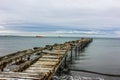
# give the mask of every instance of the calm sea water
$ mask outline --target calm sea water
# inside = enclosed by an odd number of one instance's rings
[[[81,38],[65,38],[59,37],[61,38],[57,37],[59,38],[54,37],[50,38],[52,37],[39,38],[33,37],[0,37],[0,56],[1,56],[15,52],[22,50],[34,48],[32,47],[44,47],[46,45],[58,43],[65,43],[63,42],[74,40],[79,39]]]
[[[85,51],[80,53],[73,61],[71,65],[68,66],[71,68],[78,69],[78,70],[80,69],[98,72],[105,73],[115,74],[119,74],[120,76],[120,39],[109,39],[102,38],[100,39],[93,39],[93,41],[85,50]],[[80,38],[49,38],[43,38],[27,37],[0,37],[0,56],[1,56],[15,52],[25,49],[30,49],[34,47],[44,47],[45,45],[59,43],[64,43],[65,41],[69,41],[73,40],[80,39]],[[120,80],[120,78],[116,78],[108,77],[112,80]],[[79,73],[82,74],[86,74],[84,73]]]
[[[75,61],[74,59],[71,66],[70,64],[70,68],[79,70],[83,70],[92,71],[96,72],[109,74],[120,75],[120,39],[107,39],[109,38],[105,39],[103,38],[101,39],[93,39],[93,42],[91,43],[90,44],[87,48],[85,48],[84,52],[82,52],[79,54],[78,55],[75,59]],[[113,77],[105,76],[100,76],[104,78],[106,79],[104,80],[120,80],[120,77]],[[94,77],[93,76],[99,77],[97,76],[99,76],[101,75],[94,75],[94,74],[92,75],[87,73],[87,74],[83,72],[81,73],[82,72],[77,72],[77,74],[79,73],[83,75],[84,76],[86,75]],[[76,75],[75,73],[74,75]]]

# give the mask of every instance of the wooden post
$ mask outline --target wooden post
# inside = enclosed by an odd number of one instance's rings
[[[80,51],[80,44],[78,47],[78,54]]]
[[[82,42],[80,45],[80,51],[82,51]]]
[[[72,61],[72,49],[73,47],[71,45],[71,63]]]
[[[65,67],[66,69],[66,57],[68,56],[65,56],[65,65],[64,63]]]
[[[77,54],[79,54],[79,44],[77,47]]]
[[[75,48],[75,58],[77,55],[77,45]]]
[[[78,44],[76,47],[76,57],[78,53]]]
[[[2,66],[4,65],[0,65],[0,68],[3,73],[3,71],[4,67]]]
[[[58,45],[58,60],[60,63],[60,45]]]

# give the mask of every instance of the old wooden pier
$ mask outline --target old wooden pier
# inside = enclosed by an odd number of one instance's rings
[[[68,54],[71,55],[70,58],[72,62],[72,56],[73,54],[72,49],[74,48],[76,52],[75,53],[77,56],[77,51],[79,51],[83,49],[93,40],[90,38],[83,38],[79,40],[66,42],[63,44],[46,45],[46,46],[42,48],[38,47],[36,47],[32,49],[27,50],[19,51],[15,53],[11,54],[1,57],[0,58],[0,80],[13,79],[17,79],[34,80],[51,80],[53,76],[62,64],[66,65],[66,58]],[[67,53],[70,51],[71,51],[71,53]]]

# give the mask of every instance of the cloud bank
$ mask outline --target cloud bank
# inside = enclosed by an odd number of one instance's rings
[[[111,34],[120,35],[115,31],[120,31],[120,4],[120,0],[0,0],[0,32],[2,32],[4,28],[4,33],[9,33],[25,32],[46,32],[67,31],[67,29],[69,33],[79,33],[94,34],[98,33],[97,34],[102,32],[107,34]]]

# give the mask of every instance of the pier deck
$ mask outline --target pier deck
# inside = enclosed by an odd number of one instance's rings
[[[34,49],[26,50],[22,51],[17,54],[6,55],[6,56],[0,58],[0,70],[1,68],[0,76],[0,80],[19,79],[32,80],[36,79],[34,80],[51,80],[53,76],[58,69],[64,61],[67,55],[68,55],[68,51],[72,50],[73,46],[75,49],[79,49],[79,50],[83,48],[89,44],[92,40],[93,39],[86,38],[84,39],[73,41],[67,42],[63,44],[47,45],[47,46],[43,48],[39,48],[32,50]],[[16,65],[18,66],[14,68],[9,70],[10,71],[5,71],[5,68],[12,65]]]

